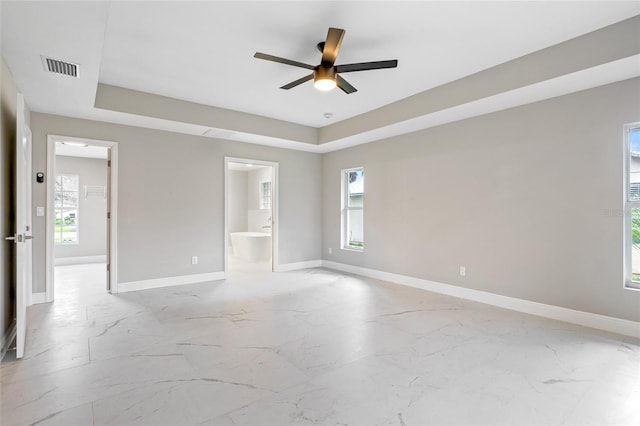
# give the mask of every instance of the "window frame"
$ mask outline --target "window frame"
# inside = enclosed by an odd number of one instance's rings
[[[363,181],[362,206],[349,206],[348,197],[349,199],[348,176],[349,172],[358,171],[362,171],[363,177],[364,179],[364,167],[361,166],[341,170],[341,242],[340,246],[342,250],[345,250],[359,252],[364,252],[364,240],[361,247],[349,245],[349,240],[348,236],[349,228],[348,224],[349,216],[349,212],[358,210],[362,211],[363,219],[363,241],[364,239],[364,210],[365,188],[365,184]]]
[[[77,191],[71,191],[65,190],[62,184],[63,180],[61,179],[61,191],[56,191],[54,185],[54,204],[53,208],[54,214],[54,222],[53,226],[54,232],[54,245],[59,245],[63,246],[70,245],[78,245],[80,242],[79,212],[80,208],[80,198],[81,194],[80,175],[72,173],[56,173],[55,178],[66,176],[76,176],[78,184]],[[64,206],[58,207],[55,203],[55,195],[58,193],[63,193],[66,192],[77,192],[77,203],[75,207],[76,215],[75,221],[76,231],[76,237],[75,241],[64,241],[62,236],[64,232],[60,232],[60,241],[56,241],[56,236],[58,233],[58,227],[55,223],[59,212],[63,212],[66,210]]]
[[[630,200],[631,188],[631,135],[632,131],[640,131],[640,122],[639,122],[624,125],[624,153],[625,157],[624,166],[624,251],[624,260],[625,264],[624,271],[624,288],[639,291],[640,289],[640,281],[633,281],[633,269],[632,264],[633,260],[632,225],[632,209],[640,208],[640,200]]]

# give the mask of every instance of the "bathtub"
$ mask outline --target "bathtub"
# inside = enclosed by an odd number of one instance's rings
[[[271,235],[267,233],[257,232],[234,232],[230,234],[234,256],[248,262],[268,261],[271,257]]]

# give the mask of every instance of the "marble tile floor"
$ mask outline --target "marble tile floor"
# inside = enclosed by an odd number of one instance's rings
[[[1,365],[1,425],[14,425],[420,425],[640,425],[640,343],[634,339],[357,276],[319,269],[280,273],[249,272],[233,274],[228,280],[114,295],[104,292],[101,265],[58,268],[56,302],[30,307],[26,354],[20,362],[5,358]]]

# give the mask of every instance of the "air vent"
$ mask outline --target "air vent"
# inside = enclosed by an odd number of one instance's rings
[[[221,129],[211,128],[202,133],[202,136],[210,137],[212,138],[227,139],[231,139],[236,133],[237,132]]]
[[[54,73],[72,77],[79,78],[79,64],[77,64],[70,62],[42,56],[43,64],[46,71]]]

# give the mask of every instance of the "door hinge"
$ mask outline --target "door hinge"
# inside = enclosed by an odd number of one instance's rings
[[[110,219],[111,217],[110,212],[107,212],[107,219]]]
[[[111,160],[108,160],[107,163],[107,167],[111,167]]]
[[[106,270],[109,271],[110,271],[110,265],[108,262],[106,265]]]

